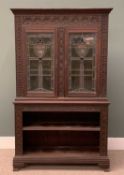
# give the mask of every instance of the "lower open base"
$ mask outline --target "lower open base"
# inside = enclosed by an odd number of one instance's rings
[[[104,169],[105,170],[109,170],[109,160],[107,156],[101,156],[97,153],[90,153],[86,152],[84,153],[75,151],[71,151],[65,152],[67,151],[61,152],[62,151],[46,152],[41,152],[43,151],[36,153],[29,153],[18,156],[15,156],[13,160],[13,164],[14,170],[18,170],[21,168],[23,168],[28,165],[34,165],[38,164],[45,165],[97,165]]]

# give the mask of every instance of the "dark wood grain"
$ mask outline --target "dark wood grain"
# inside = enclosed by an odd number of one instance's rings
[[[15,16],[15,29],[16,51],[16,86],[17,94],[14,102],[15,108],[15,156],[13,160],[13,166],[15,170],[22,168],[26,165],[31,164],[43,164],[47,165],[49,164],[53,165],[58,164],[67,165],[74,164],[72,165],[94,164],[99,166],[104,169],[108,169],[110,164],[107,153],[108,121],[108,108],[109,102],[106,96],[107,76],[107,59],[108,23],[108,16],[112,8],[104,8],[102,9],[11,9]],[[69,45],[69,41],[68,37],[70,32],[77,32],[86,31],[91,31],[97,33],[96,54],[96,64],[95,68],[96,76],[95,84],[96,86],[95,91],[91,92],[90,91],[74,92],[70,92],[68,87],[69,71],[68,51]],[[28,32],[44,32],[50,32],[54,33],[55,46],[54,51],[55,56],[54,69],[54,88],[53,92],[48,93],[41,91],[29,91],[27,85],[27,44],[26,36]]]

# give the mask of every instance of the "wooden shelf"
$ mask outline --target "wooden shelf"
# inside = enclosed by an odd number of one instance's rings
[[[96,126],[25,126],[24,128],[23,126],[23,131],[41,131],[39,130],[44,131],[100,131],[100,127]]]

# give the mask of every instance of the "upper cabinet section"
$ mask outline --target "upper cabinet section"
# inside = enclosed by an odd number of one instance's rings
[[[111,9],[41,9],[12,9],[12,11],[15,15],[16,48],[16,52],[17,92],[17,96],[24,97],[55,97],[106,97],[106,86],[107,64],[107,45],[108,23],[108,15]]]

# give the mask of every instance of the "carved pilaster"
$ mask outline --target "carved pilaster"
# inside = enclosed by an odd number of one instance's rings
[[[22,23],[23,19],[22,17],[17,15],[16,17],[15,15],[15,23],[16,37],[15,35],[16,39],[16,73],[17,79],[16,77],[17,87],[16,85],[17,89],[17,96],[25,96],[26,94],[26,87],[24,81],[26,78],[24,72],[25,72],[24,67],[25,69],[24,59],[25,61],[23,50],[24,45],[22,27]]]
[[[58,31],[58,47],[59,45],[58,49],[59,47],[58,51],[59,65],[58,63],[59,70],[58,68],[59,72],[59,80],[58,78],[59,85],[58,83],[59,87],[59,91],[58,89],[59,93],[59,96],[64,96],[64,80],[63,82],[64,78],[64,64],[65,54],[65,50],[64,41],[65,43],[64,38],[64,28],[59,28]]]
[[[107,84],[106,86],[107,82],[106,84],[107,76],[107,56],[108,40],[108,16],[106,15],[102,15],[101,20],[101,55],[100,70],[100,80],[101,84],[100,82],[101,86],[99,86],[103,88],[103,90],[102,90],[100,95],[102,96],[106,96],[106,88]]]

